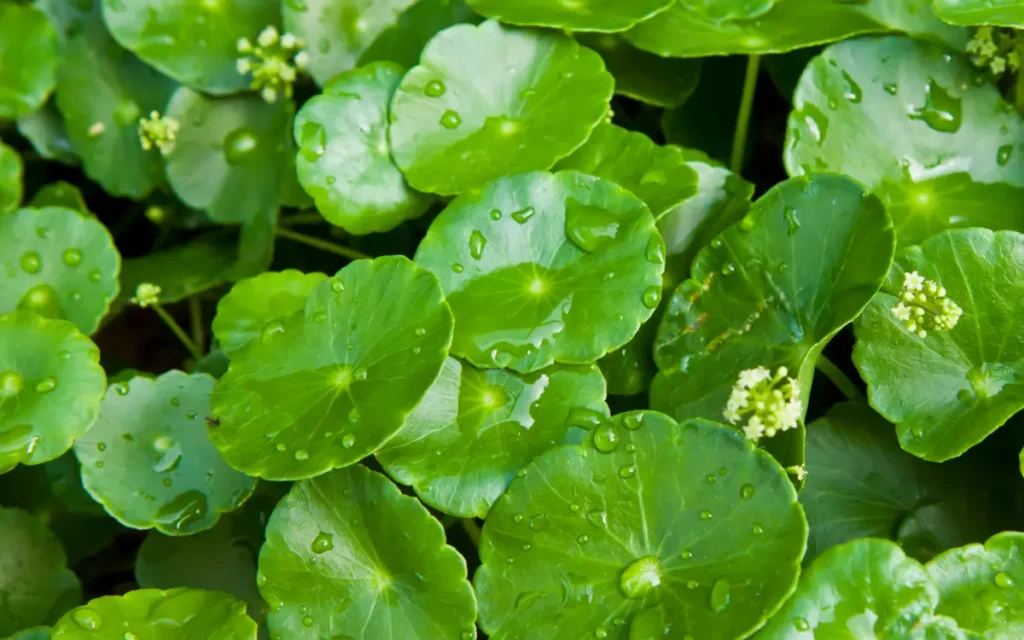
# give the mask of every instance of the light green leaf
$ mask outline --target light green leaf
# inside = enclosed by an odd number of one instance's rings
[[[0,315],[0,472],[7,471],[19,463],[33,465],[53,460],[69,450],[74,440],[86,432],[97,416],[105,385],[105,373],[98,363],[99,352],[95,345],[70,322],[43,318],[28,310]]]
[[[694,57],[732,54],[779,53],[844,39],[863,34],[899,31],[961,50],[969,38],[967,30],[949,26],[933,14],[930,0],[864,0],[842,1],[794,0],[773,2],[766,0],[754,3],[734,2],[708,2],[704,0],[678,0],[669,9],[625,32],[624,37],[638,47],[662,56]],[[751,5],[767,12],[736,13],[736,5]],[[729,11],[729,15],[721,13],[723,7]]]
[[[443,365],[451,340],[454,320],[435,277],[401,256],[355,261],[313,290],[303,310],[263,328],[260,341],[253,341],[234,353],[228,373],[218,381],[213,397],[213,412],[222,422],[210,435],[230,465],[253,476],[269,479],[302,479],[354,463],[376,450],[397,431],[437,377]]]
[[[482,19],[471,11],[463,0],[418,0],[410,6],[391,24],[382,30],[375,38],[370,46],[362,51],[357,64],[362,65],[376,61],[390,61],[398,64],[407,69],[416,65],[425,46],[437,33],[453,25],[467,22],[478,24]]]
[[[453,195],[507,174],[546,169],[581,145],[607,113],[614,83],[599,56],[564,34],[506,27],[489,20],[479,26],[457,25],[438,34],[425,48],[419,64],[404,76],[392,102],[390,136],[393,157],[412,187],[425,192]]]
[[[5,595],[0,601],[0,634],[6,635],[31,626],[50,623],[81,600],[81,588],[77,577],[67,567],[64,549],[54,535],[41,520],[21,509],[0,507],[0,539],[4,540],[0,548],[0,592]]]
[[[619,36],[607,34],[592,34],[578,33],[574,36],[580,43],[597,51],[604,60],[609,71],[615,79],[615,93],[629,97],[655,106],[666,107],[677,107],[687,101],[697,87],[701,72],[701,61],[675,58],[663,58],[636,48]]]
[[[895,425],[902,448],[925,460],[942,461],[959,456],[986,437],[1024,407],[1024,386],[1020,382],[1024,344],[1016,339],[1024,309],[1024,235],[1010,231],[993,232],[985,229],[952,230],[933,237],[918,247],[909,247],[896,258],[882,292],[875,297],[856,324],[857,343],[852,358],[867,384],[871,406]],[[908,331],[892,312],[907,272],[916,272],[946,288],[948,298],[963,309],[963,316],[950,331],[928,333],[924,339]]]
[[[452,352],[483,368],[509,368],[521,372],[537,371],[553,363],[588,364],[626,343],[657,306],[661,296],[661,275],[664,263],[663,245],[646,205],[616,184],[570,170],[553,174],[542,172],[506,177],[456,198],[434,221],[416,253],[416,262],[437,274],[457,320]]]
[[[948,551],[925,565],[928,573],[938,586],[939,598],[938,613],[956,620],[961,628],[977,637],[987,640],[1007,640],[1024,635],[1024,591],[1020,588],[1024,581],[1024,533],[1006,532],[991,537],[984,545],[973,544]]]
[[[51,640],[51,629],[48,627],[34,627],[29,629],[25,629],[17,632],[8,638],[8,640]]]
[[[688,279],[675,290],[660,325],[653,350],[659,371],[651,386],[651,407],[682,419],[692,417],[721,419],[730,392],[742,371],[762,366],[774,370],[783,365],[799,381],[805,409],[815,363],[822,349],[841,328],[858,316],[883,280],[895,249],[891,223],[880,203],[850,179],[841,176],[821,175],[783,181],[755,202],[749,214],[723,232],[697,255]],[[771,442],[772,452],[787,465],[803,463],[802,428],[775,437]]]
[[[7,2],[0,4],[0,59],[4,63],[0,70],[0,120],[14,119],[40,108],[54,88],[57,62],[57,35],[46,14],[34,6]]]
[[[300,148],[295,159],[299,182],[314,200],[317,208],[328,221],[355,235],[389,231],[405,221],[419,217],[430,207],[432,199],[411,189],[391,157],[387,134],[389,103],[405,70],[393,63],[377,62],[338,75],[324,85],[323,94],[307,101],[295,118],[294,137]]]
[[[80,190],[73,184],[63,181],[57,181],[42,186],[33,196],[28,206],[32,208],[60,207],[73,210],[87,217],[93,216],[88,207]]]
[[[414,4],[416,0],[300,0],[283,0],[282,9],[285,30],[305,39],[309,56],[309,72],[315,81],[322,86],[339,73],[355,68],[360,57],[384,31],[398,22],[402,14]]]
[[[653,616],[660,621],[658,636],[682,638],[687,635],[711,640],[741,638],[759,626],[795,587],[807,534],[806,523],[794,489],[779,465],[768,454],[755,449],[733,430],[701,419],[679,424],[656,412],[631,412],[602,423],[582,446],[564,446],[551,450],[533,462],[494,505],[485,524],[480,549],[482,565],[475,576],[483,629],[493,638],[542,637],[647,638]]]
[[[89,431],[75,443],[75,453],[82,466],[83,485],[92,497],[103,505],[109,514],[127,526],[139,529],[155,528],[166,535],[187,535],[212,528],[222,513],[238,508],[254,490],[255,480],[227,466],[207,435],[206,419],[217,420],[210,410],[210,395],[215,379],[205,374],[190,375],[172,370],[155,379],[140,377],[111,385],[104,398],[98,419]]]
[[[540,454],[554,446],[580,440],[582,432],[571,427],[571,417],[581,412],[606,414],[604,380],[596,367],[553,367],[525,375],[506,370],[483,370],[449,357],[441,374],[400,430],[376,455],[384,469],[397,481],[413,487],[424,502],[444,512],[462,517],[485,517],[492,504],[503,494],[518,471]]]
[[[305,274],[290,268],[282,272],[267,272],[255,277],[238,281],[229,293],[219,300],[212,328],[222,350],[229,355],[261,336],[268,324],[274,320],[284,318],[304,308],[307,300],[315,287],[328,278],[322,273]]]
[[[146,152],[141,147],[138,130],[138,119],[154,110],[162,111],[175,86],[173,82],[160,74],[117,45],[104,32],[83,32],[66,43],[61,53],[56,100],[75,152],[80,156],[85,174],[113,195],[141,199],[165,182],[163,161],[158,151]]]
[[[245,604],[224,593],[186,588],[177,588],[164,591],[153,589],[142,589],[131,591],[121,596],[107,596],[94,599],[87,604],[65,614],[54,626],[52,640],[122,640],[125,635],[134,636],[140,640],[181,640],[185,638],[215,638],[219,640],[257,640],[257,624],[245,615]]]
[[[20,156],[16,150],[0,141],[0,215],[17,209],[21,202],[23,194],[23,164]]]
[[[1018,0],[933,0],[935,13],[943,20],[954,25],[996,25],[1010,27],[1019,29],[1024,28],[1024,5]]]
[[[289,130],[293,107],[290,101],[283,100],[269,104],[253,94],[226,98],[211,98],[183,86],[174,93],[167,108],[167,116],[177,120],[182,124],[172,151],[167,156],[167,177],[173,191],[188,206],[206,211],[213,220],[222,223],[245,222],[264,212],[276,210],[286,165],[292,152]]]
[[[642,133],[630,131],[613,124],[600,124],[583,146],[556,164],[555,170],[574,170],[615,182],[643,200],[657,220],[674,207],[698,193],[698,175],[687,163],[682,151],[678,147],[657,145]]]
[[[676,0],[633,0],[627,3],[616,0],[561,0],[554,2],[547,0],[467,0],[470,6],[478,13],[502,22],[523,25],[548,27],[576,31],[614,32],[623,31],[666,10]]]
[[[192,295],[212,288],[224,282],[235,260],[228,238],[220,234],[210,234],[166,250],[153,252],[141,257],[126,259],[122,269],[120,303],[127,304],[134,295],[139,284],[152,283],[161,287],[160,301],[166,305],[182,300]]]
[[[297,483],[276,508],[267,527],[267,541],[260,551],[258,581],[262,595],[272,608],[267,618],[271,633],[296,640],[355,637],[435,640],[442,638],[475,639],[476,600],[467,579],[465,559],[445,543],[444,529],[414,497],[405,496],[385,477],[359,465]]]
[[[163,73],[186,85],[211,94],[235,93],[248,87],[249,79],[238,72],[235,65],[239,55],[237,44],[240,38],[254,39],[264,27],[279,24],[280,9],[278,0],[102,0],[104,20],[114,38],[123,46]]]
[[[120,256],[106,227],[95,219],[62,207],[24,208],[12,214],[0,216],[0,255],[4,256],[2,264],[7,277],[0,283],[0,311],[10,311],[17,307],[30,309],[46,317],[69,319],[87,336],[95,331],[119,291]]]
[[[907,38],[891,37],[844,42],[830,47],[808,65],[794,95],[794,111],[790,114],[784,159],[791,176],[822,171],[844,173],[860,181],[882,199],[894,222],[901,247],[915,244],[950,227],[980,226],[995,229],[1024,229],[1024,119],[972,63],[936,47]]]

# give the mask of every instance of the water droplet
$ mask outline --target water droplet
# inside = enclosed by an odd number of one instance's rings
[[[37,393],[42,394],[48,393],[54,390],[58,384],[54,377],[45,377],[36,385],[35,389]]]
[[[712,519],[713,515],[711,511],[707,510],[703,510],[702,512],[701,510],[700,516],[702,520],[708,520]]]
[[[637,430],[642,426],[643,420],[643,414],[639,413],[626,414],[622,419],[622,425],[628,430],[633,431]]]
[[[923,429],[919,427],[916,427],[912,429],[912,435],[917,438],[919,438],[923,437]]]
[[[512,519],[515,524],[520,524],[525,520],[525,516],[521,513],[517,513],[516,515],[515,513]]]
[[[530,529],[537,532],[542,531],[547,528],[549,522],[546,514],[541,513],[531,517],[529,524]]]
[[[492,209],[489,214],[491,219],[495,221],[500,220],[502,216],[502,212],[498,209]]]
[[[320,554],[333,550],[333,536],[332,534],[321,531],[312,542],[311,546],[311,550],[313,553]]]
[[[575,407],[569,411],[566,423],[566,427],[576,427],[586,430],[590,430],[594,429],[603,423],[605,418],[601,413],[584,407]]]
[[[688,560],[692,558],[693,554],[691,550],[689,549],[685,549],[681,551],[680,555],[683,560]]]
[[[336,278],[331,278],[331,287],[332,291],[336,294],[340,294],[344,292],[345,288],[344,283],[340,280]]]
[[[598,627],[595,631],[595,637],[599,639],[604,639],[608,637],[608,631],[603,627]]]
[[[890,95],[896,96],[898,90],[898,85],[894,83],[888,83],[883,85],[884,91]]]
[[[426,333],[426,329],[421,327],[416,329],[415,330],[415,335],[420,336],[424,336]]]
[[[299,143],[300,147],[299,152],[307,162],[314,162],[323,155],[326,149],[326,132],[324,127],[320,123],[313,121],[307,121],[301,126],[299,134]]]
[[[599,528],[603,528],[607,527],[607,515],[605,511],[598,509],[588,511],[587,518],[591,525]]]
[[[326,312],[320,311],[322,312],[316,312],[313,316],[314,322],[318,324],[322,324],[326,322],[328,315]]]
[[[86,607],[81,607],[75,611],[72,617],[75,623],[80,627],[88,631],[95,631],[101,628],[102,624],[102,618],[99,613]]]
[[[661,237],[656,235],[651,237],[647,245],[646,252],[646,256],[648,261],[655,264],[662,264],[665,260],[665,248]]]
[[[795,617],[793,620],[794,626],[797,630],[801,632],[805,632],[810,630],[810,625],[807,620],[801,617]]]
[[[722,275],[728,276],[734,273],[736,268],[734,264],[729,261],[722,266],[721,271]]]
[[[532,545],[528,543],[524,543],[521,547],[523,551],[529,551],[532,549]]]
[[[106,450],[107,446],[104,442],[100,442],[96,444],[96,449],[101,452],[102,452]]]
[[[444,83],[438,80],[433,80],[426,85],[424,91],[425,95],[429,97],[439,97],[445,94],[446,90]]]
[[[954,133],[959,130],[962,120],[962,106],[961,99],[953,96],[934,79],[930,79],[925,88],[925,105],[910,112],[909,117],[915,120],[922,120],[935,131],[947,133]]]
[[[570,241],[580,249],[589,253],[596,252],[615,240],[618,236],[620,225],[620,221],[616,215],[604,208],[583,204],[571,197],[566,200],[565,225],[565,232]]]
[[[611,453],[617,449],[619,442],[619,436],[613,425],[609,424],[605,424],[596,430],[593,437],[593,442],[596,449],[605,453]]]
[[[173,483],[172,484],[172,479],[168,478],[164,478],[162,481],[163,486],[167,487],[171,487]]]
[[[1013,145],[1004,145],[999,147],[997,154],[997,161],[1000,166],[1006,166],[1009,162],[1011,158],[1013,150]]]
[[[625,479],[632,478],[635,474],[637,469],[635,465],[627,465],[620,468],[618,472],[619,477]]]
[[[796,209],[791,207],[786,207],[784,210],[784,217],[788,227],[787,233],[791,236],[795,235],[799,231],[801,224]]]
[[[647,556],[634,561],[622,571],[619,581],[619,587],[624,597],[632,599],[644,597],[661,584],[660,566],[656,557],[652,556]]]
[[[82,252],[77,249],[71,248],[63,251],[63,262],[68,266],[75,267],[81,264],[83,257]]]
[[[309,452],[303,449],[295,450],[294,456],[295,460],[299,461],[303,461],[309,459]]]
[[[717,480],[715,476],[713,474],[709,474],[706,478],[707,482],[710,484],[715,484]]]
[[[750,484],[745,484],[741,487],[740,494],[741,498],[746,500],[750,499],[754,496],[755,492],[755,488]]]
[[[661,287],[656,285],[647,288],[642,295],[642,301],[645,306],[650,309],[656,309],[661,299],[662,291]]]
[[[39,273],[41,269],[41,260],[39,254],[34,251],[28,251],[21,256],[20,263],[21,267],[26,273],[33,274]]]
[[[846,71],[841,71],[842,76],[847,85],[844,95],[845,98],[852,103],[860,103],[862,99],[862,92],[861,88]]]
[[[463,265],[462,265],[458,263],[453,263],[451,266],[453,272],[458,273],[462,273],[464,269]]]
[[[346,434],[342,439],[342,446],[347,449],[352,448],[357,440],[353,434]]]
[[[114,385],[114,389],[117,394],[121,396],[127,395],[129,391],[129,387],[127,383],[118,383]]]
[[[1007,573],[1003,572],[998,572],[994,577],[994,581],[997,586],[1001,588],[1009,588],[1015,585],[1013,580]]]
[[[352,374],[354,379],[360,381],[366,380],[368,375],[367,369],[364,367],[360,367],[355,369]]]
[[[228,163],[233,164],[238,164],[247,160],[256,150],[259,145],[257,136],[249,127],[243,126],[233,131],[224,139],[223,150]]]
[[[207,498],[203,493],[196,491],[188,491],[178,496],[157,511],[157,521],[161,523],[170,523],[176,531],[186,530],[192,523],[200,521],[206,517],[208,505]]]
[[[581,535],[577,538],[577,540],[578,544],[583,545],[585,545],[589,543],[589,536],[585,534]]]
[[[578,513],[579,512],[581,508],[579,504],[573,503],[571,504],[570,505],[570,511],[574,513]]]
[[[470,253],[473,258],[478,260],[481,259],[484,249],[486,246],[487,240],[480,231],[475,230],[471,233],[469,241]]]
[[[277,336],[284,333],[285,329],[283,323],[277,320],[275,320],[268,323],[264,328],[261,334],[261,341],[264,343],[269,343]]]
[[[752,527],[752,533],[755,535],[759,535],[763,533],[763,526],[758,523],[754,523]]]
[[[89,281],[94,282],[99,282],[102,277],[102,272],[98,269],[93,269],[88,272],[87,277]]]
[[[302,619],[302,625],[308,628],[313,626],[315,622],[313,618],[309,616],[307,616]]]
[[[458,113],[452,110],[446,110],[441,117],[440,122],[441,125],[448,129],[455,129],[461,124],[462,120]]]
[[[0,397],[11,397],[17,395],[22,391],[24,384],[24,380],[22,376],[16,372],[12,371],[4,371],[0,373]]]
[[[285,444],[283,443],[278,443],[275,447],[275,449],[279,452],[284,452],[287,448]]]
[[[526,223],[536,212],[533,207],[528,206],[510,214],[513,220],[520,224]]]

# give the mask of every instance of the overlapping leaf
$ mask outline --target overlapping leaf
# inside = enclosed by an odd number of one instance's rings
[[[0,69],[0,120],[13,119],[35,110],[43,105],[55,85],[55,72],[57,64],[57,34],[44,12],[30,4],[0,3],[0,58],[5,62]]]
[[[20,155],[11,147],[0,142],[0,214],[10,212],[17,208],[21,202],[23,191],[23,166]]]
[[[659,107],[677,107],[686,101],[696,89],[701,73],[701,60],[674,58],[664,58],[636,48],[619,36],[607,34],[590,34],[580,33],[573,36],[582,44],[598,51],[615,80],[615,93]]]
[[[506,23],[554,28],[575,31],[619,32],[625,30],[668,9],[675,0],[637,0],[625,3],[614,0],[575,0],[552,2],[545,0],[468,0],[469,5],[476,11],[486,16]]]
[[[933,0],[935,13],[944,21],[957,25],[997,25],[1016,28],[1024,28],[1024,6],[1017,0]]]

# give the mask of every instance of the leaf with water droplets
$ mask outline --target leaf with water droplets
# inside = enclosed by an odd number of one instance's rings
[[[927,564],[926,569],[938,587],[939,599],[938,614],[955,619],[961,628],[973,637],[998,639],[1024,636],[1024,617],[1020,614],[1024,607],[1024,534],[1017,532],[1004,532],[990,538],[983,544],[972,544],[945,552]]]
[[[1019,0],[933,0],[935,13],[943,20],[951,24],[968,26],[977,25],[994,25],[1024,29],[1024,7]]]
[[[664,256],[654,220],[644,203],[614,183],[571,171],[554,174],[539,172],[501,178],[483,189],[458,196],[433,222],[416,253],[416,262],[432,271],[439,279],[457,319],[452,351],[480,368],[508,368],[521,372],[536,371],[554,363],[589,364],[628,341],[654,310],[644,292],[653,288],[660,292]],[[476,232],[485,242],[471,242]]]
[[[651,406],[681,419],[691,417],[721,419],[731,390],[741,371],[758,367],[788,367],[790,377],[799,378],[805,408],[817,356],[832,337],[859,314],[881,283],[892,260],[894,240],[891,224],[879,201],[851,180],[840,176],[816,176],[788,180],[772,188],[755,203],[748,214],[723,232],[697,254],[688,280],[683,281],[672,295],[655,339],[654,356],[660,371],[651,385]],[[776,436],[765,443],[786,466],[803,463],[803,433],[800,427]]]
[[[27,205],[34,208],[40,208],[56,206],[74,210],[87,217],[93,217],[80,190],[74,185],[64,181],[57,181],[42,186],[33,196]]]
[[[547,27],[572,31],[616,32],[623,31],[668,9],[675,0],[633,0],[627,3],[616,0],[467,0],[470,6],[479,13],[493,19],[512,24]]]
[[[59,541],[42,520],[29,512],[10,507],[0,507],[0,566],[0,594],[4,595],[0,603],[0,634],[5,636],[30,626],[52,623],[66,611],[81,602],[81,589],[78,578],[68,567],[64,550]]]
[[[564,34],[514,28],[488,21],[479,26],[457,25],[439,33],[425,48],[420,63],[404,76],[392,102],[389,133],[393,156],[412,188],[452,196],[507,174],[546,169],[581,145],[607,113],[614,83],[599,56]]]
[[[794,95],[794,109],[789,118],[784,158],[789,175],[823,172],[843,173],[857,179],[883,200],[896,228],[900,246],[908,246],[953,227],[981,227],[1024,231],[1024,119],[971,62],[927,44],[896,36],[845,42],[828,48],[807,66]]]
[[[7,213],[16,209],[21,202],[23,191],[23,165],[20,155],[11,147],[0,142],[0,214]]]
[[[281,4],[276,0],[250,0],[243,2],[228,0],[102,0],[104,21],[113,36],[120,44],[163,73],[183,84],[204,92],[219,95],[238,92],[248,87],[250,79],[236,70],[236,61],[240,56],[236,45],[241,37],[254,40],[259,32],[269,25],[279,25]]]
[[[296,159],[299,182],[316,203],[316,207],[327,220],[354,235],[389,231],[403,222],[420,216],[429,208],[432,198],[411,189],[392,159],[387,135],[389,103],[404,71],[398,64],[377,62],[338,75],[324,85],[323,93],[307,101],[294,120],[294,137],[299,148]]]
[[[931,0],[832,0],[810,1],[735,0],[731,1],[686,0],[677,2],[668,9],[624,33],[624,37],[639,48],[667,57],[693,57],[732,54],[779,53],[844,39],[861,34],[897,31],[962,49],[969,38],[967,30],[950,26],[938,19],[931,10]]]
[[[118,521],[137,529],[155,528],[166,535],[187,535],[212,528],[222,513],[238,508],[253,491],[255,480],[227,466],[210,440],[203,417],[211,415],[210,394],[215,380],[207,375],[170,371],[157,378],[137,377],[110,387],[105,395],[98,419],[86,435],[76,441],[74,449],[81,466],[84,489]]]
[[[105,384],[105,374],[99,363],[99,350],[68,321],[45,319],[27,309],[0,315],[0,474],[19,464],[36,465],[55,459],[69,450],[74,440],[86,432],[97,417]]]
[[[610,419],[581,445],[559,446],[539,456],[495,503],[486,520],[480,545],[481,566],[474,579],[480,603],[480,625],[492,637],[524,637],[543,628],[545,637],[603,637],[623,640],[651,627],[648,608],[659,607],[665,637],[742,638],[762,624],[794,588],[807,535],[806,523],[793,487],[782,468],[765,452],[755,449],[735,430],[700,419],[679,424],[657,412],[630,412]],[[604,425],[614,429],[618,446],[611,448],[600,442]],[[545,526],[533,525],[542,517]]]
[[[417,65],[424,46],[439,32],[455,24],[468,23],[477,24],[483,20],[470,9],[463,0],[417,0],[400,14],[394,21],[375,36],[371,45],[363,50],[359,56],[358,65],[362,65],[376,61],[390,61],[398,64],[407,69]],[[378,0],[371,5],[371,10],[386,5]],[[332,65],[334,61],[328,58],[327,63]]]
[[[229,355],[251,341],[260,338],[271,321],[285,318],[304,308],[307,299],[315,287],[327,279],[327,275],[317,272],[306,274],[292,268],[281,272],[266,272],[255,277],[238,281],[218,303],[217,312],[213,320],[212,329],[222,350]]]
[[[293,108],[289,101],[284,100],[269,104],[254,95],[215,99],[182,86],[170,99],[166,115],[179,121],[182,125],[173,148],[166,158],[168,180],[173,191],[188,206],[206,211],[216,221],[222,223],[246,222],[266,211],[276,210],[285,177],[284,170],[293,149],[288,131]]]
[[[617,35],[601,34],[575,33],[574,37],[582,44],[598,52],[604,61],[608,70],[615,79],[615,93],[659,107],[677,107],[687,101],[697,87],[701,75],[702,61],[698,59],[664,58],[639,49]]]
[[[41,107],[55,86],[58,41],[56,32],[45,13],[35,6],[5,3],[0,5],[0,58],[5,62],[0,69],[0,120],[10,120],[29,113]]]
[[[108,229],[96,219],[62,207],[24,208],[14,213],[0,216],[0,304],[0,313],[22,307],[48,317],[71,320],[85,334],[93,334],[118,293],[121,259]]]
[[[387,638],[434,640],[440,638],[475,638],[476,603],[463,557],[445,542],[444,528],[415,497],[404,496],[389,479],[360,464],[296,483],[289,494],[278,504],[267,526],[267,539],[259,555],[260,591],[271,609],[267,619],[271,634],[295,640],[319,640],[326,637]],[[329,535],[330,545],[322,543]]]
[[[412,486],[426,503],[444,512],[462,517],[485,517],[493,502],[505,491],[516,472],[539,455],[556,444],[579,441],[582,430],[570,427],[569,417],[572,410],[583,408],[605,413],[605,383],[596,367],[551,367],[532,374],[520,374],[507,370],[482,370],[450,357],[437,380],[397,434],[376,454],[382,466],[397,481]]]
[[[871,406],[896,426],[902,448],[926,460],[943,461],[961,455],[1005,423],[1008,418],[1024,408],[1024,342],[1013,338],[1024,332],[1021,303],[1024,298],[1024,235],[1016,232],[970,229],[946,231],[900,253],[881,292],[874,298],[854,327],[857,339],[853,360],[867,384]],[[948,298],[961,307],[963,315],[952,330],[928,333],[924,339],[909,331],[892,313],[906,273],[915,271],[944,287]]]
[[[225,593],[183,587],[166,590],[150,589],[137,589],[120,596],[107,596],[96,598],[64,615],[53,627],[53,640],[95,640],[99,638],[118,640],[167,640],[192,637],[221,638],[228,640],[257,640],[257,625],[246,613],[246,604]]]
[[[393,256],[354,262],[314,288],[303,309],[264,328],[260,339],[252,341],[233,353],[230,369],[219,381],[213,395],[213,412],[222,423],[210,435],[230,465],[251,475],[274,480],[307,478],[356,462],[375,451],[397,431],[437,377],[447,355],[453,328],[452,314],[435,277],[403,257]]]

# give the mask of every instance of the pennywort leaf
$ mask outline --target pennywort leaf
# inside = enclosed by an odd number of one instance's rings
[[[0,214],[16,210],[21,202],[23,192],[23,165],[20,155],[11,147],[0,142]]]
[[[1024,8],[1017,0],[933,0],[935,13],[943,20],[954,25],[997,25],[1018,28],[1024,27]]]
[[[506,23],[548,27],[576,31],[616,32],[625,30],[669,8],[675,0],[640,0],[624,3],[613,0],[575,0],[571,2],[547,2],[543,0],[468,0],[471,7],[483,15]]]
[[[3,3],[0,7],[0,59],[5,60],[0,72],[0,120],[14,119],[41,107],[54,88],[56,82],[55,73],[57,65],[57,34],[44,12],[30,4]]]

